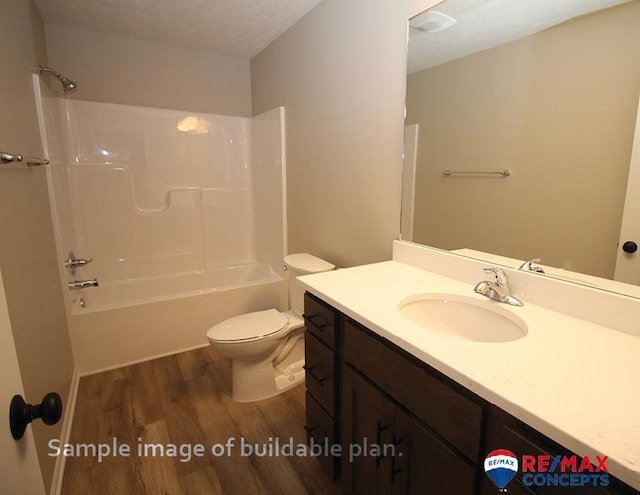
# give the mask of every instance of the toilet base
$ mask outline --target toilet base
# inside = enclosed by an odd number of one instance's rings
[[[304,338],[300,338],[291,352],[284,360],[274,366],[273,361],[278,353],[277,351],[258,363],[235,360],[232,363],[232,400],[239,402],[253,402],[269,398],[280,394],[304,382],[305,374],[303,367],[304,363]]]

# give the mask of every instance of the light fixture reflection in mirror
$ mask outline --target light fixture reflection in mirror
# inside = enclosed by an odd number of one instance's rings
[[[602,10],[575,18],[548,29],[516,40],[516,33],[522,30],[513,14],[481,10],[500,2],[488,1],[467,10],[468,0],[448,0],[436,6],[437,10],[456,19],[458,23],[443,32],[410,36],[406,124],[419,126],[414,185],[403,184],[414,191],[412,241],[448,250],[469,249],[520,260],[541,257],[544,264],[607,279],[613,278],[624,205],[640,87],[640,2],[553,0],[565,19],[576,16],[567,9],[578,4]],[[489,171],[509,168],[513,174],[508,179],[491,175],[443,177],[444,169]],[[538,0],[535,13],[524,12],[528,27],[537,23],[548,28],[537,16],[546,7]],[[469,50],[503,38],[508,42],[471,54]],[[478,32],[491,33],[491,40],[472,41]],[[506,17],[512,25],[492,28],[491,21],[503,22]],[[460,39],[468,44],[461,47],[451,45]],[[404,219],[412,215],[403,210]]]

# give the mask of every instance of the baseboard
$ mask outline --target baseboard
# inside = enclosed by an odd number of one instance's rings
[[[69,443],[71,433],[77,397],[80,376],[75,368],[72,377],[66,406],[64,409],[63,423],[60,438],[61,444]],[[60,495],[62,490],[62,486],[66,461],[66,456],[60,455],[56,459],[50,491],[50,495]]]

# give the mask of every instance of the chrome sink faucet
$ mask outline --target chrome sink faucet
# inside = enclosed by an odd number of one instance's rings
[[[474,289],[475,292],[496,301],[515,306],[523,306],[523,304],[518,298],[512,297],[507,275],[502,268],[491,267],[493,268],[484,268],[485,273],[495,275],[495,281],[489,281],[487,280],[479,282]]]
[[[534,258],[524,262],[523,264],[519,266],[519,270],[529,271],[537,273],[544,274],[545,272],[543,268],[539,266],[534,266],[534,263],[538,263],[541,262],[541,258]]]

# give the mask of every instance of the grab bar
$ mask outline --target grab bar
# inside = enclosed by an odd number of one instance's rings
[[[0,163],[5,164],[17,162],[25,162],[27,166],[36,166],[47,165],[51,162],[48,159],[32,157],[24,157],[23,155],[0,151]]]
[[[511,175],[511,171],[508,169],[503,169],[496,171],[454,171],[450,169],[442,170],[442,175],[446,176],[457,175],[500,175],[504,177]]]

